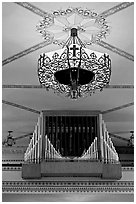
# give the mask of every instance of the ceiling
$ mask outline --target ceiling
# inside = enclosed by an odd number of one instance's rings
[[[2,5],[2,58],[3,62],[2,77],[2,82],[3,86],[2,95],[3,100],[17,104],[37,110],[69,110],[94,110],[107,111],[119,107],[119,109],[110,111],[102,115],[109,132],[127,132],[134,129],[134,108],[133,104],[134,98],[134,91],[133,87],[134,81],[134,64],[133,60],[134,50],[134,5],[128,5],[121,8],[122,2],[49,2],[34,2],[28,3],[26,8],[16,3],[4,2]],[[99,14],[109,10],[106,19],[110,27],[110,34],[104,39],[103,39],[101,44],[97,45],[87,46],[92,50],[109,54],[112,61],[112,69],[110,85],[119,85],[117,88],[113,87],[106,88],[101,92],[98,91],[91,96],[74,101],[65,97],[54,94],[53,91],[46,91],[45,89],[35,88],[7,88],[3,85],[40,85],[39,82],[37,72],[37,61],[40,54],[44,52],[54,51],[61,48],[58,45],[50,44],[38,49],[29,49],[30,48],[44,41],[41,36],[36,30],[36,26],[42,18],[37,12],[36,7],[48,13],[58,9],[66,9],[69,7],[82,7],[83,9],[87,8],[92,10]],[[2,108],[2,116],[3,138],[6,138],[8,130],[13,130],[14,137],[19,137],[19,136],[29,132],[33,132],[38,116],[36,113],[17,108],[3,103]],[[28,138],[18,140],[17,145],[28,145]],[[125,145],[127,142],[112,138],[116,145]],[[23,52],[24,56],[10,59],[10,57]],[[130,135],[129,133],[120,134],[120,136],[128,139]],[[26,52],[28,48],[30,53]],[[127,107],[121,107],[126,104]],[[129,85],[128,87],[121,85]]]

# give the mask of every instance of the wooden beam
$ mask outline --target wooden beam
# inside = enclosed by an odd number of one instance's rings
[[[7,65],[5,64],[11,63],[11,62],[16,60],[20,58],[33,52],[46,46],[52,43],[50,42],[52,41],[44,41],[31,47],[25,50],[23,50],[23,51],[16,54],[10,57],[5,59],[5,60],[2,61],[2,66]]]
[[[100,113],[105,114],[115,111],[120,110],[124,108],[130,107],[130,106],[134,105],[134,102],[133,102],[120,106],[114,108],[104,111],[103,111]]]
[[[44,86],[40,85],[13,85],[15,84],[11,85],[5,84],[6,85],[2,85],[2,88],[6,89],[4,88],[8,89],[13,88],[11,89],[16,88],[22,89],[20,88],[27,89],[46,89]],[[107,85],[103,88],[106,89],[104,88],[113,89],[134,89],[134,85]]]
[[[38,111],[34,109],[32,109],[28,107],[24,106],[11,102],[4,100],[2,100],[2,103],[8,105],[21,109],[31,112],[38,114],[40,114],[40,111]]]
[[[121,56],[126,58],[127,59],[132,60],[130,61],[134,61],[134,56],[118,48],[103,41],[99,41],[101,42],[97,42],[98,45],[105,48],[106,49],[107,49]]]
[[[126,2],[119,4],[105,11],[100,14],[101,15],[105,18],[114,14],[132,5],[134,5],[134,2]]]

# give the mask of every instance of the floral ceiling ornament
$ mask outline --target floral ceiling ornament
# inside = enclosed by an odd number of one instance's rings
[[[69,8],[65,10],[58,10],[54,11],[50,14],[46,15],[40,22],[37,26],[37,29],[40,33],[43,36],[44,40],[48,40],[53,39],[52,42],[61,46],[64,46],[66,41],[69,37],[72,27],[77,28],[79,37],[85,45],[90,45],[96,43],[102,39],[102,38],[106,38],[110,31],[110,28],[106,21],[106,19],[102,16],[88,9],[76,8]]]
[[[109,32],[109,28],[104,18],[89,10],[77,9],[79,8],[73,9],[69,8],[64,11],[54,11],[50,16],[46,16],[37,28],[40,32],[46,41],[53,39],[53,43],[62,46],[62,49],[58,50],[54,52],[50,52],[41,54],[38,63],[38,75],[40,83],[48,90],[50,89],[54,90],[55,93],[62,94],[72,99],[77,99],[93,93],[98,89],[101,90],[108,84],[110,80],[111,70],[111,61],[109,55],[91,50],[86,48],[86,46],[97,42],[103,38]]]

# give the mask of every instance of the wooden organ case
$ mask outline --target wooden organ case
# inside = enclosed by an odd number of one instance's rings
[[[70,111],[54,110],[55,111],[47,110],[46,111],[42,111],[38,119],[32,138],[24,156],[24,163],[22,167],[22,176],[24,179],[29,178],[40,178],[43,176],[95,176],[103,178],[120,179],[121,177],[121,166],[119,160],[118,155],[110,138],[101,114],[100,111],[85,111],[87,110],[79,111],[74,110]]]

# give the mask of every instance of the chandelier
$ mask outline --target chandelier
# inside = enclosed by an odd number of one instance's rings
[[[43,35],[44,39],[49,40],[49,38],[53,38],[53,42],[62,46],[62,48],[54,52],[50,52],[41,54],[38,61],[38,75],[40,83],[48,90],[50,89],[54,90],[55,93],[62,94],[72,99],[77,99],[93,93],[98,89],[103,90],[104,86],[108,84],[110,80],[111,70],[111,61],[108,54],[97,52],[86,48],[86,45],[96,43],[95,41],[102,38],[99,32],[105,32],[102,27],[106,25],[104,18],[102,26],[96,26],[95,24],[99,25],[100,17],[96,18],[96,16],[88,19],[82,19],[87,20],[85,24],[86,26],[83,27],[84,24],[79,23],[82,17],[80,15],[79,10],[75,9],[69,11],[68,15],[65,11],[65,17],[53,17],[57,13],[53,13],[51,16],[45,17],[44,21],[42,21],[38,29]],[[81,34],[83,29],[88,25],[92,27],[92,20],[97,29],[96,35],[91,35],[92,37],[87,41],[82,38]],[[72,17],[73,16],[75,24],[68,24],[63,27],[64,34],[66,38],[64,41],[64,35],[57,35],[52,36],[53,34],[53,29],[60,29],[60,24],[68,22],[68,18]],[[55,22],[59,21],[59,25],[53,25],[53,22],[52,17]],[[78,14],[81,18],[77,19]],[[62,40],[59,36],[63,36]],[[58,36],[58,40],[57,41],[56,36]],[[48,18],[48,24],[46,23]],[[90,31],[88,35],[90,36]],[[97,31],[102,30],[103,31]]]

